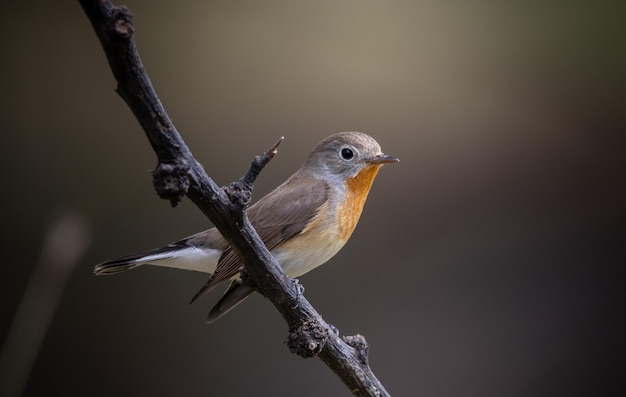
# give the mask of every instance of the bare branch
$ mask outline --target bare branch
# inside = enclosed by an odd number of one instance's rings
[[[125,7],[118,7],[106,0],[79,0],[89,18],[101,43],[118,84],[117,92],[126,101],[143,128],[158,158],[158,164],[153,173],[155,189],[161,198],[168,199],[175,207],[186,194],[217,227],[246,265],[246,272],[251,285],[274,304],[286,321],[290,330],[288,342],[291,351],[303,357],[319,356],[342,380],[355,396],[389,396],[387,392],[372,372],[367,363],[367,345],[362,335],[340,338],[335,328],[326,323],[304,297],[298,284],[287,277],[251,225],[245,211],[250,202],[254,181],[262,169],[276,153],[282,139],[262,155],[256,157],[247,173],[238,181],[221,190],[206,174],[203,168],[195,159],[177,131],[159,100],[139,57],[133,40],[134,30],[132,13]]]
[[[239,181],[231,183],[231,185],[224,189],[231,201],[231,205],[235,205],[242,209],[246,208],[250,205],[252,198],[252,192],[254,183],[261,171],[267,164],[278,152],[278,147],[284,139],[284,136],[272,146],[272,147],[262,154],[255,157],[249,169],[243,177]]]

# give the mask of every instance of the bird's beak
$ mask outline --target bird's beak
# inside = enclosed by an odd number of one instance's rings
[[[387,155],[380,153],[373,157],[373,158],[369,159],[370,164],[380,164],[391,163],[400,162],[399,158],[393,156]]]

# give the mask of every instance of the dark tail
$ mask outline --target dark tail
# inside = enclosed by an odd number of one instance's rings
[[[231,310],[253,293],[253,289],[243,284],[239,281],[232,281],[229,287],[222,297],[210,312],[207,319],[207,323],[211,323],[219,318]]]
[[[113,259],[100,263],[95,267],[94,272],[97,275],[110,275],[115,274],[129,270],[144,264],[170,258],[173,256],[172,252],[179,248],[171,244],[170,246],[133,254]]]

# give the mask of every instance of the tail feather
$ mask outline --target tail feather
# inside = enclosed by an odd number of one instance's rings
[[[103,262],[94,267],[94,273],[97,275],[110,275],[115,274],[129,270],[141,265],[146,264],[152,261],[156,262],[160,260],[172,258],[174,255],[172,249],[167,250],[168,246],[163,248],[155,249],[139,253],[129,255],[113,259]]]
[[[211,323],[219,318],[234,308],[254,292],[253,289],[243,284],[239,281],[236,280],[231,282],[231,284],[222,297],[210,312],[207,319],[207,323]]]
[[[129,270],[141,265],[154,265],[210,273],[214,272],[219,258],[222,251],[218,249],[208,248],[199,248],[188,243],[187,239],[169,245],[164,247],[129,255],[106,261],[96,266],[93,272],[97,275],[108,275],[115,274]]]

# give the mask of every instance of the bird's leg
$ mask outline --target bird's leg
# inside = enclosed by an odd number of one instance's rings
[[[300,296],[302,296],[305,290],[304,286],[300,283],[298,279],[294,278],[293,277],[292,281],[297,291],[297,298],[296,303],[293,307],[294,309],[298,307],[299,306],[299,302]]]

